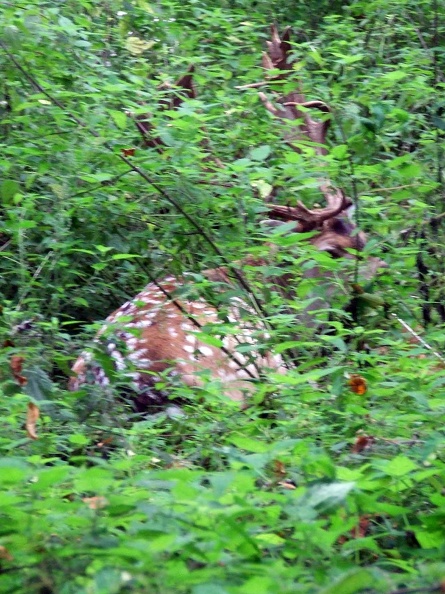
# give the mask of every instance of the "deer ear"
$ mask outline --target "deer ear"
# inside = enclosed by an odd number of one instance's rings
[[[281,221],[270,219],[266,219],[261,221],[260,222],[261,227],[268,228],[274,228],[279,227],[283,225],[283,222]]]
[[[333,253],[339,248],[334,236],[333,238],[331,235],[325,235],[315,239],[313,244],[318,250]]]
[[[350,221],[354,223],[355,221],[355,214],[356,208],[354,204],[351,204],[344,212],[347,217]]]

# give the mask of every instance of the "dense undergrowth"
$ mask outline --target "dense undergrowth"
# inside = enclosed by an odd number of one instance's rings
[[[0,407],[3,428],[0,438],[0,591],[6,593],[167,593],[215,594],[432,592],[445,590],[445,514],[443,325],[445,321],[443,301],[443,46],[445,25],[438,2],[401,0],[339,3],[317,1],[272,8],[267,2],[177,2],[46,1],[2,5],[0,126],[1,366]],[[307,145],[299,155],[283,140],[279,124],[264,109],[252,84],[264,79],[260,56],[274,19],[281,27],[292,25],[295,35],[295,74],[309,99],[324,99],[334,110],[329,152],[322,169],[357,202],[357,222],[370,236],[366,252],[386,259],[387,271],[355,288],[355,307],[347,309],[352,291],[342,283],[318,333],[306,327],[259,281],[255,286],[275,323],[269,341],[294,364],[287,375],[272,374],[259,384],[246,409],[227,401],[214,381],[192,390],[179,384],[171,387],[171,397],[183,403],[141,418],[117,395],[125,382],[102,357],[113,380],[109,391],[91,387],[71,394],[66,388],[70,365],[109,313],[153,278],[190,270],[201,283],[200,271],[267,249],[258,222],[264,215],[263,197],[273,186],[277,201],[316,202],[320,162]],[[296,279],[309,260],[340,274],[348,262],[332,261],[289,236],[275,236],[282,260]],[[184,101],[178,110],[161,108],[167,89],[193,64],[197,97]],[[148,114],[163,150],[145,146],[129,114]],[[291,308],[298,314],[309,304],[308,288],[301,282]],[[206,237],[220,248],[216,254]]]

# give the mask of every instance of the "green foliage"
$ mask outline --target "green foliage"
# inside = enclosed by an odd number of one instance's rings
[[[0,289],[2,296],[0,409],[4,426],[0,439],[0,591],[7,593],[142,593],[227,594],[396,592],[406,587],[435,592],[444,586],[444,379],[438,355],[443,349],[443,274],[444,24],[439,1],[384,0],[337,2],[315,0],[278,5],[244,0],[178,2],[52,1],[4,2],[1,8],[0,157]],[[202,291],[213,292],[201,271],[250,255],[266,258],[270,250],[257,222],[265,215],[263,199],[274,186],[279,201],[316,202],[320,168],[357,201],[357,222],[369,232],[367,254],[384,255],[389,272],[356,289],[353,312],[344,312],[352,294],[341,278],[353,265],[308,248],[297,235],[271,231],[266,240],[278,250],[277,259],[245,274],[273,328],[258,348],[271,347],[295,364],[286,376],[272,373],[259,384],[246,410],[222,398],[220,385],[209,380],[200,388],[170,387],[171,397],[186,403],[137,420],[127,402],[115,398],[129,382],[114,371],[110,356],[94,348],[112,383],[108,392],[93,386],[72,394],[65,390],[71,364],[101,320],[153,278],[189,271]],[[259,57],[273,21],[295,28],[295,72],[308,99],[322,98],[334,108],[330,155],[321,161],[307,145],[296,154],[283,139],[278,122],[266,113],[255,88],[239,88],[264,79]],[[300,277],[302,270],[315,266],[338,282],[339,292],[328,308],[316,314],[325,323],[318,336],[302,319],[309,304],[325,290]],[[198,94],[171,109],[172,84],[193,64]],[[297,294],[287,301],[263,282],[285,266]],[[151,136],[163,142],[162,152],[144,145],[133,118],[150,114]],[[38,404],[37,440],[29,437],[32,424],[28,403]],[[406,320],[427,342],[412,342],[398,319]],[[203,342],[217,345],[214,329],[206,326]]]

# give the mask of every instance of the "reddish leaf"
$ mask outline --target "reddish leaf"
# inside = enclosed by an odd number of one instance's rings
[[[6,547],[0,545],[0,559],[2,559],[8,561],[12,561],[13,559],[13,557]]]
[[[361,434],[363,435],[358,435],[354,444],[353,449],[352,448],[353,453],[359,453],[366,449],[371,447],[373,444],[375,440],[372,436],[367,436],[369,435]]]
[[[26,427],[27,433],[29,438],[34,439],[38,438],[36,431],[36,424],[39,418],[40,414],[39,408],[33,403],[29,403],[28,406],[27,416],[26,423]]]
[[[20,386],[26,385],[28,379],[22,375],[21,376],[23,365],[24,357],[17,355],[13,355],[10,360],[10,367],[13,374],[14,378]]]
[[[352,374],[349,379],[348,383],[350,387],[353,392],[359,395],[361,395],[365,394],[367,390],[367,386],[366,381],[362,376],[354,374]]]
[[[285,466],[282,462],[278,460],[274,460],[273,465],[273,471],[275,475],[279,478],[284,477],[282,476],[286,475],[286,470]]]
[[[95,496],[91,497],[87,497],[82,499],[83,502],[91,509],[96,510],[101,509],[107,506],[108,502],[106,498],[104,497],[98,496]]]

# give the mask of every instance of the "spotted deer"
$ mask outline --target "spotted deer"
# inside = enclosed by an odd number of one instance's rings
[[[159,377],[170,377],[191,387],[202,385],[204,376],[220,382],[225,396],[236,401],[244,401],[266,369],[285,374],[286,366],[281,356],[254,346],[271,331],[268,322],[261,317],[262,307],[249,287],[244,271],[258,269],[259,274],[268,261],[248,256],[235,264],[204,271],[201,276],[215,284],[217,295],[239,286],[239,296],[229,298],[226,310],[222,312],[216,300],[194,293],[192,275],[168,276],[159,281],[152,281],[133,299],[124,304],[108,317],[96,340],[103,343],[116,368],[129,376],[135,395],[136,410],[143,411],[166,401],[168,394],[159,388]],[[289,222],[294,233],[308,233],[307,241],[315,247],[336,257],[355,258],[354,253],[364,248],[366,237],[347,216],[351,203],[342,190],[334,187],[327,181],[322,181],[319,188],[327,206],[310,209],[298,201],[292,207],[269,203],[267,226],[276,227]],[[325,137],[330,121],[324,115],[320,121],[313,117],[314,110],[328,115],[329,107],[321,101],[307,101],[298,89],[274,101],[261,92],[259,96],[267,110],[280,120],[290,120],[292,132],[286,139],[291,145],[295,138],[308,140],[318,154],[326,154]],[[263,57],[263,67],[271,72],[272,79],[284,78],[289,71],[290,29],[286,30],[281,39],[276,29],[272,26],[272,38]],[[108,386],[109,380],[102,366],[95,361],[90,351],[79,356],[73,367],[70,388],[76,390],[85,382]],[[285,271],[266,280],[276,290],[283,291],[289,299],[293,296],[290,276]],[[157,139],[150,144],[147,139],[152,130],[150,125],[139,120],[137,124],[146,144],[158,150],[161,142]],[[180,82],[187,96],[195,97],[190,71]],[[310,268],[302,275],[316,278],[321,273],[315,268]],[[381,264],[375,257],[369,265],[373,272]],[[253,314],[257,317],[255,322],[249,321]],[[317,300],[312,308],[321,306]],[[209,327],[213,336],[209,341]]]

